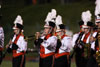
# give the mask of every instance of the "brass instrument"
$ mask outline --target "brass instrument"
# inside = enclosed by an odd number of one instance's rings
[[[76,41],[75,44],[74,49],[73,47],[74,50],[70,56],[70,58],[74,58],[73,57],[76,51],[76,48],[80,46],[80,44],[84,44],[83,43],[81,40],[82,36],[83,36],[84,32],[81,32],[79,35],[79,36]]]
[[[57,37],[61,42],[61,36],[57,35]]]
[[[35,38],[35,35],[30,35],[32,36],[26,36],[24,37],[25,41],[31,40]]]
[[[36,35],[37,31],[35,34],[28,36],[24,36],[25,41],[31,40],[36,38]],[[39,32],[38,32],[40,35],[40,37],[44,36],[45,32],[42,30]]]
[[[84,57],[88,59],[90,57],[91,49],[91,43],[90,45],[91,40],[89,38],[89,43],[85,44],[84,47]],[[91,26],[90,31],[91,34],[90,35],[91,38],[93,34],[93,28]]]
[[[98,64],[99,67],[100,67],[100,30],[98,33],[98,38],[97,36],[98,40],[98,44],[99,50],[96,51],[96,60]]]
[[[84,56],[87,60],[90,56],[90,50],[91,44],[89,43],[87,44],[85,44],[84,47]]]

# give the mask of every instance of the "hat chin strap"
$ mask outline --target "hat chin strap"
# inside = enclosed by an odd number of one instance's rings
[[[49,32],[47,33],[50,34],[51,34],[53,30],[53,28],[50,28]]]

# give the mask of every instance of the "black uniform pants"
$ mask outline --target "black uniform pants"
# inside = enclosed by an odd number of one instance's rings
[[[3,58],[2,55],[2,51],[0,51],[0,65],[1,63]]]
[[[87,63],[87,59],[85,58],[84,57],[84,49],[82,48],[77,47],[75,50],[75,57],[76,67],[86,67]]]
[[[39,63],[39,67],[52,67],[53,61],[53,56],[49,56],[45,58],[40,58]]]
[[[58,58],[55,58],[54,65],[54,67],[68,67],[67,55],[65,55]]]
[[[86,67],[87,63],[87,59],[80,55],[76,55],[75,57],[76,63],[76,67]]]
[[[23,55],[13,58],[12,63],[13,66],[11,67],[25,67],[25,55]]]
[[[87,67],[98,67],[98,65],[96,61],[96,58],[93,56],[91,56],[88,61],[87,63]]]

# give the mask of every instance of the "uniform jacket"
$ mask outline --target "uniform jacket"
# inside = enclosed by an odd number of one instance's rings
[[[2,51],[4,46],[4,32],[2,27],[0,27],[0,51]]]
[[[70,51],[72,47],[72,38],[68,36],[64,35],[61,37],[61,45],[58,51],[55,56],[57,58],[64,55],[69,55],[70,53]]]
[[[35,45],[40,47],[40,56],[41,58],[45,58],[49,56],[54,55],[55,49],[56,49],[57,41],[57,37],[55,36],[53,36],[50,34],[47,35],[42,37],[36,40],[35,41]]]
[[[27,43],[24,39],[24,36],[20,34],[17,36],[15,34],[12,40],[12,45],[10,47],[13,51],[13,57],[18,57],[16,56],[24,55],[27,49]]]

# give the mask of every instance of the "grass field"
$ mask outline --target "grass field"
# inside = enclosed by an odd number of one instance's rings
[[[26,61],[26,67],[39,67],[39,63],[38,62]],[[12,65],[11,61],[3,61],[1,66],[0,67],[12,67]],[[76,67],[74,62],[72,62],[71,67]]]
[[[39,67],[38,62],[36,62],[26,61],[26,67]],[[11,61],[3,61],[1,66],[0,67],[12,67],[12,65]]]

